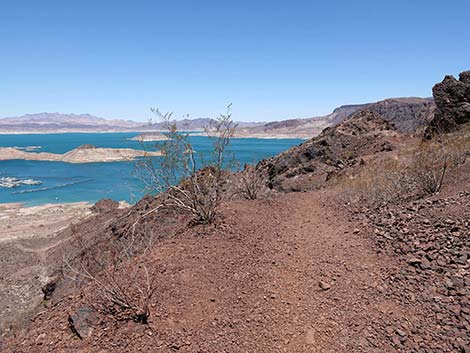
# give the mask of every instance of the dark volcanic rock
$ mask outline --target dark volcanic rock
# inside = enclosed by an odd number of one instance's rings
[[[405,133],[413,133],[423,129],[423,128],[427,126],[434,116],[435,105],[432,98],[399,98],[395,99],[387,99],[367,106],[367,110],[380,114],[384,119],[393,124],[398,131]]]
[[[113,200],[109,199],[102,199],[95,204],[91,207],[91,211],[94,213],[102,213],[117,209],[119,207],[119,203]]]
[[[450,75],[446,76],[442,82],[437,84],[433,88],[433,94],[436,105],[437,106],[434,118],[431,120],[427,135],[437,132],[446,132],[454,130],[460,125],[470,122],[470,71],[466,71],[461,73],[458,80],[451,76]]]
[[[413,293],[414,303],[418,302],[435,314],[442,326],[438,326],[438,330],[424,326],[427,330],[436,334],[432,339],[439,348],[439,352],[463,351],[454,348],[467,346],[470,342],[470,193],[464,191],[451,197],[443,198],[437,196],[400,205],[387,205],[376,211],[365,208],[359,212],[366,216],[374,231],[370,232],[379,248],[386,252],[393,253],[407,265],[401,270],[402,276],[390,277],[390,291],[395,295],[403,296],[406,292]]]
[[[96,149],[96,146],[89,144],[86,144],[82,145],[78,147],[76,148],[80,150],[91,149]]]
[[[393,149],[392,139],[398,135],[389,123],[377,114],[369,111],[363,111],[336,126],[325,129],[319,136],[290,149],[273,158],[260,162],[257,168],[267,173],[269,188],[281,191],[299,191],[313,189],[320,187],[335,173],[360,162],[360,157],[385,151],[389,151]]]
[[[93,324],[96,319],[95,311],[89,307],[80,307],[76,312],[68,317],[69,326],[72,332],[76,334],[80,339],[83,339],[90,336],[92,332],[92,328]]]

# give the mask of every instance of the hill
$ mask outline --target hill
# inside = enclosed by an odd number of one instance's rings
[[[4,310],[0,322],[6,333],[0,344],[3,352],[67,352],[71,351],[154,352],[396,352],[467,352],[470,346],[470,226],[470,125],[467,116],[449,131],[429,141],[402,132],[378,113],[359,109],[350,117],[307,141],[253,167],[263,182],[263,192],[258,199],[248,200],[233,191],[244,172],[223,174],[222,185],[224,203],[213,224],[196,224],[191,213],[182,209],[161,207],[163,195],[147,196],[128,209],[120,209],[108,199],[95,206],[95,214],[68,228],[47,237],[47,247],[40,247],[31,239],[18,243],[4,243],[0,249],[4,272],[0,280]],[[9,320],[30,302],[41,303],[26,326],[14,327]],[[183,196],[191,191],[183,181],[180,185]],[[201,179],[211,174],[211,168],[198,173]],[[441,181],[439,188],[430,190],[428,185]],[[117,262],[115,255],[118,249],[125,249]],[[461,104],[453,104],[450,111],[463,108]],[[36,290],[42,280],[43,292]],[[376,198],[376,191],[385,193]]]
[[[332,113],[325,116],[302,119],[295,119],[272,122],[252,127],[243,128],[237,131],[237,137],[282,138],[310,138],[319,134],[325,128],[336,125],[360,111],[366,110],[378,113],[385,119],[396,126],[397,130],[406,133],[413,133],[425,127],[427,123],[433,116],[435,104],[431,98],[391,98],[379,102],[355,105],[346,105],[335,109]]]
[[[309,138],[319,135],[324,128],[336,125],[359,111],[366,110],[378,113],[385,119],[395,125],[400,132],[413,133],[423,128],[433,116],[435,107],[433,100],[429,98],[393,98],[373,103],[341,106],[337,108],[329,115],[304,119],[292,119],[265,123],[255,122],[238,122],[236,137],[277,138]],[[19,117],[0,119],[0,133],[20,133],[37,132],[41,133],[64,132],[99,132],[132,131],[147,132],[164,130],[165,126],[160,122],[148,123],[142,123],[126,120],[100,118],[89,114],[39,113],[41,114],[30,114]],[[214,125],[214,119],[206,118],[174,120],[178,129],[184,131],[200,131]]]
[[[73,114],[51,113],[39,113],[37,114],[29,114],[17,117],[0,118],[0,133],[44,133],[67,132],[148,132],[163,130],[166,127],[161,123],[149,123],[137,122],[129,120],[111,119],[100,118],[90,114]],[[213,119],[205,118],[198,118],[194,119],[174,120],[179,130],[202,130],[215,121]],[[249,127],[257,125],[259,123],[250,123],[240,122],[238,126],[245,127]]]

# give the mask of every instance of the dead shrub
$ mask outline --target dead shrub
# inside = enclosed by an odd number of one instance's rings
[[[470,149],[470,134],[451,134],[443,136],[438,140],[423,141],[406,151],[395,159],[373,161],[368,165],[362,166],[357,173],[344,176],[338,182],[348,202],[364,202],[374,205],[378,205],[402,202],[420,198],[440,191],[445,181],[446,174],[466,162]]]
[[[416,188],[418,195],[422,196],[435,193],[440,191],[449,165],[449,152],[445,146],[430,142],[423,142],[415,151],[410,164],[407,168],[407,172],[411,183],[413,183]]]
[[[168,139],[160,147],[162,158],[156,162],[154,158],[146,157],[137,162],[136,169],[139,178],[144,182],[147,192],[153,194],[162,193],[163,206],[177,209],[191,213],[194,217],[194,221],[203,224],[213,223],[222,200],[225,170],[229,167],[229,158],[231,154],[228,149],[236,128],[231,115],[231,108],[229,104],[226,115],[220,115],[206,130],[207,135],[212,141],[212,149],[207,159],[195,151],[190,141],[190,134],[178,131],[176,123],[171,120],[172,113],[161,114],[158,110],[152,110],[164,124]]]
[[[151,228],[145,231],[146,236],[136,240],[131,233],[129,237],[118,238],[113,236],[109,238],[96,240],[86,238],[76,229],[72,227],[72,245],[77,249],[78,253],[64,255],[64,265],[62,271],[65,277],[75,282],[79,288],[84,285],[92,286],[93,291],[84,293],[91,305],[99,310],[111,313],[119,318],[130,319],[147,325],[150,314],[149,305],[157,289],[154,270],[150,270],[144,263],[134,266],[140,262],[128,260],[137,256],[144,260],[153,245],[154,237]]]
[[[262,175],[258,172],[254,166],[249,165],[245,164],[244,168],[240,172],[236,174],[237,180],[236,193],[240,195],[246,199],[253,200],[257,199],[262,193],[265,186],[265,181]]]
[[[376,206],[384,204],[402,202],[410,197],[412,187],[402,164],[396,160],[380,161],[380,168],[375,168],[378,166],[367,166],[358,173],[353,175],[348,175],[344,176],[340,179],[339,184],[342,190],[342,195],[346,198],[348,202],[355,203],[360,203],[365,202]]]

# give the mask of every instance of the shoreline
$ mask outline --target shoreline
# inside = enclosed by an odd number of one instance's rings
[[[78,133],[81,134],[96,134],[119,133],[134,133],[138,134],[151,133],[161,133],[167,130],[129,131],[116,130],[106,131],[68,131],[70,130],[62,131],[0,131],[0,135],[37,135],[60,134]],[[305,140],[314,137],[314,135],[294,134],[258,134],[254,133],[252,134],[243,134],[239,135],[235,134],[234,138],[243,138],[266,139],[301,139]],[[190,131],[195,133],[189,135],[193,136],[207,136],[202,129],[196,129]],[[129,138],[128,140],[138,141],[135,137],[133,138]],[[145,142],[153,142],[151,141],[142,141]]]
[[[25,131],[19,130],[21,131],[15,130],[10,131],[8,130],[0,130],[0,135],[27,135],[34,134],[38,135],[57,134],[67,134],[71,133],[86,134],[96,134],[119,133],[134,133],[138,134],[149,133],[161,133],[167,131],[164,129],[153,129],[149,130],[105,130],[107,131],[99,130],[35,130]],[[202,129],[193,129],[192,131],[205,131]]]
[[[83,220],[92,214],[91,209],[93,204],[85,201],[80,202],[62,203],[55,204],[51,203],[42,204],[42,205],[29,206],[19,202],[13,203],[0,203],[0,227],[4,230],[0,236],[0,242],[39,238],[54,234],[69,226],[72,222]]]
[[[162,155],[161,151],[148,152],[143,150],[139,150],[128,148],[98,148],[93,146],[89,147],[85,146],[81,146],[63,154],[59,154],[47,152],[29,152],[10,147],[0,147],[0,161],[5,160],[22,160],[45,161],[54,161],[70,163],[93,163],[116,162],[134,160],[140,157],[144,157],[148,156],[153,157]]]

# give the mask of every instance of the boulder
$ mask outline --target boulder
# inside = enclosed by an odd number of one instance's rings
[[[460,125],[470,123],[470,71],[464,71],[459,76],[459,80],[450,75],[446,76],[442,82],[437,84],[433,88],[433,94],[436,107],[434,117],[430,122],[429,127],[426,133],[427,137],[440,132],[448,132],[456,129]]]
[[[108,212],[116,209],[119,207],[119,203],[113,200],[109,199],[102,199],[95,204],[91,207],[91,211],[98,214]]]

